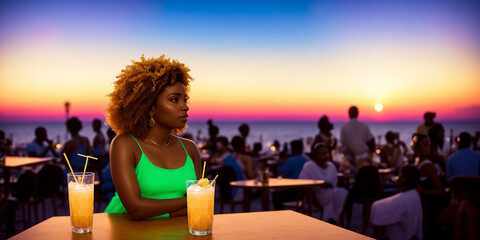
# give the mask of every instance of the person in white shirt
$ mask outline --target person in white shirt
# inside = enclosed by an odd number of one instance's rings
[[[341,127],[341,134],[340,138],[342,147],[345,154],[349,159],[351,163],[356,165],[358,170],[361,167],[364,161],[368,161],[369,157],[369,153],[375,151],[375,139],[368,126],[364,123],[357,120],[358,114],[358,108],[355,106],[351,106],[349,109],[349,113],[350,121]]]
[[[321,142],[314,144],[311,155],[313,161],[309,161],[304,164],[299,176],[299,179],[306,179],[323,180],[326,182],[324,186],[314,188],[315,197],[319,204],[323,206],[323,213],[322,220],[337,224],[341,212],[342,212],[345,200],[348,194],[346,189],[337,187],[337,171],[335,166],[329,159],[329,150],[328,146]]]
[[[35,139],[30,143],[26,146],[26,150],[29,157],[58,157],[58,153],[56,152],[55,147],[53,141],[48,139],[46,129],[43,127],[37,127],[35,130]]]
[[[375,201],[372,206],[371,211],[370,220],[374,227],[374,238],[379,239],[383,239],[386,237],[391,240],[398,240],[423,239],[422,224],[423,215],[421,199],[420,196],[416,190],[420,183],[420,175],[418,169],[414,166],[406,166],[401,169],[399,177],[396,183],[399,193],[387,198]]]

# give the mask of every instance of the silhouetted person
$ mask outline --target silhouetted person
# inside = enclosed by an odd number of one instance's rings
[[[420,174],[420,187],[417,189],[422,199],[424,224],[425,225],[424,232],[425,239],[438,239],[439,222],[438,221],[437,216],[441,209],[445,207],[448,203],[443,185],[440,176],[441,173],[436,165],[430,160],[431,154],[431,146],[429,138],[425,135],[421,134],[415,134],[412,140],[413,148],[417,157],[416,164]]]
[[[67,129],[70,134],[72,138],[66,142],[64,146],[63,151],[67,156],[74,171],[78,170],[79,171],[83,171],[84,165],[86,159],[77,155],[77,154],[90,155],[91,153],[91,147],[88,138],[79,135],[79,131],[81,130],[83,126],[81,121],[77,117],[73,117],[68,119],[66,123]],[[63,162],[66,163],[66,161]]]
[[[431,152],[430,156],[432,161],[437,164],[444,170],[445,168],[445,162],[447,158],[450,153],[445,147],[444,149],[444,144],[445,132],[442,124],[438,123],[436,123],[432,126],[431,126],[428,132],[428,136],[430,140],[431,144]]]
[[[292,156],[287,159],[282,167],[279,167],[280,172],[281,171],[284,178],[297,179],[299,176],[304,164],[309,161],[303,154],[303,142],[300,140],[292,140],[290,144],[292,152]],[[283,203],[289,201],[293,201],[297,199],[297,195],[298,189],[292,188],[293,189],[282,190],[278,190],[272,193],[274,206],[274,210],[281,210],[283,207]]]
[[[93,138],[92,154],[98,159],[93,161],[89,161],[89,165],[87,169],[90,171],[95,172],[101,178],[102,171],[109,161],[108,156],[108,152],[106,149],[107,142],[105,137],[101,130],[102,125],[102,121],[98,119],[94,119],[92,123],[92,127],[95,133],[94,140]]]
[[[351,162],[357,166],[358,170],[361,166],[370,161],[369,154],[375,151],[375,139],[368,126],[364,123],[357,120],[359,113],[357,106],[351,106],[349,109],[349,113],[350,121],[342,126],[341,131],[341,141],[343,150],[349,158]]]
[[[211,163],[215,164],[222,165],[223,161],[224,158],[231,154],[231,152],[229,148],[229,143],[228,138],[227,138],[224,136],[220,136],[216,138],[216,145],[217,151],[213,154],[211,159]]]
[[[92,127],[95,133],[95,136],[93,140],[93,154],[98,157],[102,158],[105,157],[105,156],[107,152],[105,148],[107,143],[105,137],[101,131],[102,123],[99,119],[94,119],[92,123]]]
[[[337,186],[338,180],[336,167],[330,160],[329,162],[328,147],[323,143],[316,143],[313,148],[312,157],[312,161],[309,161],[304,164],[298,179],[305,179],[324,180],[325,182],[324,186],[314,188],[316,203],[320,204],[323,208],[322,220],[335,224],[339,219],[341,213],[348,193],[345,189]]]
[[[27,144],[26,149],[28,156],[33,157],[58,157],[58,154],[55,149],[55,145],[52,140],[48,139],[47,132],[45,128],[43,127],[37,127],[35,130],[35,138],[31,143]]]
[[[0,154],[9,156],[13,155],[13,152],[11,148],[12,143],[11,139],[7,138],[5,138],[5,132],[2,130],[0,130]]]
[[[291,150],[292,152],[291,157],[287,158],[287,159],[281,169],[284,178],[289,178],[298,179],[298,177],[303,167],[303,166],[308,160],[303,154],[303,142],[300,140],[294,140],[290,142]]]
[[[247,153],[251,152],[250,151],[250,145],[247,140],[247,138],[249,134],[250,128],[248,124],[244,123],[238,127],[238,130],[245,143],[245,147],[244,151]]]
[[[470,134],[466,132],[462,132],[459,136],[458,147],[458,151],[449,157],[446,164],[446,180],[448,181],[454,176],[479,176],[480,166],[480,152],[474,152],[471,148],[471,138]]]
[[[330,154],[330,159],[332,159],[332,155],[331,153],[334,148],[336,148],[337,142],[337,140],[330,131],[333,130],[333,124],[331,123],[326,115],[323,115],[319,120],[317,123],[318,129],[319,127],[319,132],[315,137],[313,143],[311,144],[312,148],[316,143],[321,142],[325,143],[328,146],[330,151],[329,156]]]
[[[480,151],[480,142],[479,144],[480,138],[480,131],[477,131],[475,134],[473,141],[473,150],[476,151]]]
[[[385,236],[392,240],[421,239],[423,238],[422,227],[423,216],[421,199],[416,189],[420,181],[419,172],[415,166],[406,166],[401,169],[399,177],[396,183],[399,192],[393,196],[379,200],[373,203],[371,210],[371,222],[374,226],[374,238],[379,239],[384,239]]]
[[[212,120],[210,118],[207,122],[208,127],[209,139],[206,147],[212,154],[215,153],[216,149],[216,138],[219,133],[219,129],[218,126],[214,125]]]
[[[396,132],[388,131],[385,135],[386,140],[386,144],[382,146],[380,150],[381,164],[383,167],[392,168],[392,167],[396,168],[400,168],[403,161],[403,157],[408,151],[406,144],[399,139],[399,134]]]
[[[428,130],[435,124],[434,119],[436,115],[436,113],[432,112],[426,112],[424,115],[424,122],[417,127],[416,133],[420,133],[426,135],[428,135]]]
[[[246,155],[244,150],[245,146],[245,143],[242,137],[238,136],[234,136],[231,141],[231,145],[233,149],[233,152],[224,158],[223,161],[222,166],[227,166],[233,168],[236,174],[236,180],[246,180],[255,178],[254,168],[252,160],[250,156]],[[243,199],[243,191],[238,191],[235,189],[232,190],[232,196],[235,200],[239,200]]]
[[[111,127],[109,127],[106,132],[106,133],[108,137],[108,144],[110,144],[114,138],[115,138],[117,134],[115,133]]]

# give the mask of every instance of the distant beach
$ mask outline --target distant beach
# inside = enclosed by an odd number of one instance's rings
[[[317,122],[282,122],[246,122],[250,127],[250,134],[248,138],[248,143],[263,142],[264,151],[275,139],[282,143],[289,142],[294,139],[302,138],[305,140],[310,137],[314,137],[318,133]],[[64,122],[31,122],[27,123],[9,122],[0,122],[0,130],[4,131],[7,138],[12,138],[14,145],[21,147],[30,142],[34,139],[34,131],[37,126],[44,126],[47,130],[49,139],[51,139],[55,142],[63,143],[70,137],[66,132],[66,128]],[[408,144],[410,141],[411,134],[415,132],[416,128],[422,122],[367,122],[378,143],[380,135],[380,144],[385,142],[384,134],[390,130],[399,132],[401,140]],[[466,131],[473,135],[476,131],[480,131],[480,122],[442,122],[445,129],[445,139],[447,143],[450,139],[450,129],[453,129],[453,137],[457,136],[461,132]],[[189,127],[186,132],[190,133],[196,138],[208,138],[208,127],[206,122],[188,122]],[[244,122],[213,122],[221,129],[219,134],[228,137],[229,139],[238,134],[238,126]],[[90,122],[84,122],[80,134],[87,137],[92,141],[94,133]],[[340,128],[346,122],[334,122],[333,134],[338,140],[340,137]],[[102,133],[107,130],[108,126],[103,126]]]

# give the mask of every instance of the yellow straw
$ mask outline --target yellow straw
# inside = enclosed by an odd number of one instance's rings
[[[76,154],[79,156],[86,157],[86,162],[84,168],[83,174],[82,176],[82,180],[81,184],[83,184],[84,180],[85,173],[88,162],[88,159],[91,158],[97,160],[97,158],[90,156],[80,154]]]
[[[81,154],[76,154],[79,156],[80,156],[93,159],[95,160],[99,160],[98,159],[94,157]]]
[[[64,152],[63,154],[71,171],[73,176],[76,183],[78,183],[77,179],[76,178],[72,168],[69,162],[68,158]]]
[[[206,160],[204,163],[202,175],[202,179],[204,176],[205,168],[206,164]]]
[[[214,179],[210,182],[210,185],[213,186],[213,184],[216,180],[218,176],[217,174]]]

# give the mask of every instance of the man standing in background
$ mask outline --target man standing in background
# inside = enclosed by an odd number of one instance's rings
[[[343,151],[350,161],[353,164],[359,168],[369,161],[369,153],[375,151],[375,139],[368,126],[364,123],[357,120],[359,112],[357,106],[351,106],[349,110],[349,115],[350,121],[342,126],[341,131],[341,142]]]
[[[426,112],[424,115],[424,123],[423,123],[417,127],[416,133],[420,133],[426,135],[428,135],[428,132],[431,126],[432,126],[435,124],[434,119],[436,115],[436,113],[432,112]]]

